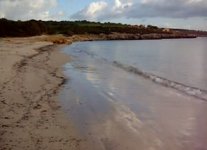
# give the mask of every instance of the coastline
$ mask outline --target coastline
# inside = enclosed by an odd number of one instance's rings
[[[47,36],[40,36],[24,38],[3,38],[0,42],[0,69],[1,73],[0,88],[0,137],[0,149],[52,149],[74,149],[81,149],[79,148],[89,149],[93,144],[86,143],[78,134],[71,121],[66,117],[59,104],[57,94],[66,80],[62,72],[62,65],[70,60],[70,57],[60,52],[61,47],[76,41],[110,40],[126,40],[135,39],[128,35],[119,35],[115,34],[110,36],[102,35],[78,35],[67,37],[61,35]]]

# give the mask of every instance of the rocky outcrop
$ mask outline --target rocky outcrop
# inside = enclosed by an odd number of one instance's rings
[[[102,39],[107,40],[139,40],[156,39],[168,39],[185,38],[196,38],[196,36],[194,35],[184,34],[180,33],[164,34],[159,34],[155,33],[149,34],[141,34],[143,35],[137,34],[129,34],[121,33],[123,34],[118,33],[114,33],[112,34],[106,35],[102,35]]]

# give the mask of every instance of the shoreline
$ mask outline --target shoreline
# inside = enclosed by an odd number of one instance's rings
[[[60,35],[47,36],[40,36],[25,38],[3,38],[0,42],[0,66],[1,76],[0,85],[1,83],[0,92],[0,149],[13,149],[17,150],[22,149],[55,149],[53,150],[61,148],[64,149],[82,149],[80,148],[89,149],[93,145],[86,142],[79,135],[69,118],[67,118],[58,102],[58,92],[66,81],[66,77],[63,75],[62,66],[63,65],[70,60],[69,56],[61,52],[60,49],[68,44],[78,41],[109,40],[113,40],[103,35],[102,36],[96,35],[76,35],[71,37],[67,37]],[[119,36],[116,36],[114,40],[118,40]]]
[[[60,35],[51,35],[51,37],[53,37],[48,40],[51,41],[56,44],[72,44],[73,42],[82,41],[106,41],[111,40],[109,41],[118,40],[154,40],[171,39],[187,39],[191,38],[193,39],[198,37],[194,35],[193,35],[177,33],[171,34],[158,34],[154,33],[148,34],[136,34],[118,33],[114,33],[110,34],[85,34],[68,36]],[[46,40],[47,42],[47,37]]]

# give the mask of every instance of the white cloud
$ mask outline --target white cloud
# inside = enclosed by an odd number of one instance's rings
[[[92,16],[96,14],[97,13],[98,13],[103,10],[107,7],[107,3],[102,1],[98,2],[94,2],[90,4],[86,12],[88,14],[86,15],[91,15]]]
[[[19,20],[38,19],[46,20],[51,19],[51,13],[50,9],[54,8],[57,4],[57,0],[0,0],[0,17],[5,17],[9,19]]]
[[[129,9],[133,4],[131,0],[127,0],[124,2],[120,0],[115,0],[113,10],[112,12],[115,14],[121,14],[125,12],[125,10]]]
[[[108,7],[108,4],[106,2],[102,1],[97,1],[99,2],[93,2],[86,7],[82,10],[73,15],[73,18],[83,19],[92,20],[98,20],[98,18],[100,18],[103,14],[104,16],[105,11]]]

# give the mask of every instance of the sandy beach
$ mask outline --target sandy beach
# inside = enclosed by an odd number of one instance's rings
[[[81,146],[88,147],[83,144],[79,144],[83,141],[76,133],[71,122],[66,117],[60,108],[57,96],[57,93],[62,85],[66,81],[62,73],[62,65],[70,59],[58,50],[61,49],[62,45],[55,45],[49,40],[47,36],[39,36],[41,37],[19,38],[5,38],[0,40],[0,115],[0,150],[20,150],[25,149],[29,150],[46,149],[50,150],[65,149],[79,149]]]
[[[80,1],[76,0],[0,0],[0,150],[207,150],[207,96],[207,0],[175,0],[171,1],[163,0],[86,0]]]
[[[100,40],[101,38],[97,36],[77,35],[69,37],[65,37],[61,35],[49,36],[44,35],[35,37],[21,38],[2,38],[0,41],[0,150],[98,150],[119,150],[134,149],[161,150],[206,149],[206,124],[207,120],[201,116],[206,113],[207,107],[206,102],[182,93],[177,90],[158,84],[139,75],[129,72],[124,69],[103,61],[86,55],[79,55],[80,58],[76,60],[71,58],[72,55],[63,53],[65,46],[75,41],[81,41]],[[63,65],[70,61],[68,68],[63,69]]]
[[[0,121],[0,150],[20,150],[24,149],[31,150],[46,150],[69,149],[94,149],[93,143],[87,140],[78,133],[77,129],[66,115],[61,108],[58,98],[58,93],[64,83],[65,83],[66,79],[63,74],[63,65],[71,59],[59,50],[66,45],[76,41],[87,41],[103,39],[95,35],[76,35],[69,37],[65,37],[61,35],[57,35],[49,36],[45,35],[40,36],[19,38],[1,38],[0,43]]]

